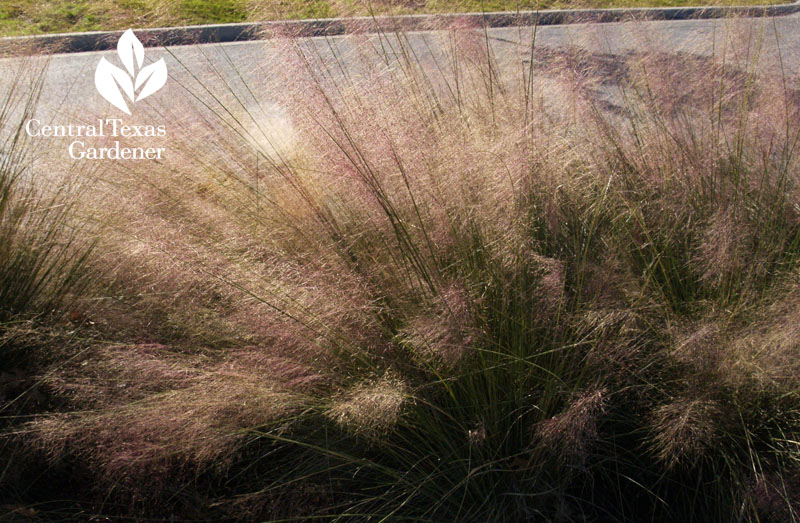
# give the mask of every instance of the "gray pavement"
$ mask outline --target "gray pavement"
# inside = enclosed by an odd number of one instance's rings
[[[164,123],[173,137],[179,129],[188,130],[198,118],[220,118],[237,121],[240,115],[257,106],[269,125],[284,125],[291,120],[274,101],[287,86],[278,72],[285,71],[287,51],[285,40],[276,39],[229,43],[145,49],[145,65],[164,57],[169,75],[164,88],[134,106],[132,116],[125,115],[101,97],[94,85],[94,71],[101,57],[119,65],[116,51],[61,54],[46,57],[0,58],[0,92],[5,91],[19,75],[22,64],[47,66],[36,116],[40,121],[60,124],[95,121],[99,118],[121,118],[125,123],[142,124]],[[784,72],[795,83],[800,69],[800,13],[781,17],[630,22],[541,26],[535,29],[536,50],[580,50],[607,55],[619,55],[631,52],[683,53],[741,62],[757,53],[758,68],[766,74]],[[488,28],[486,34],[501,70],[513,76],[530,58],[533,27]],[[303,38],[298,43],[324,56],[334,53],[343,61],[357,64],[360,45],[391,45],[394,37],[382,35],[361,35]],[[407,42],[419,61],[434,70],[449,42],[448,31],[419,31],[406,34]],[[65,146],[52,139],[42,142],[42,147],[63,160]],[[483,29],[476,33],[482,39]]]
[[[779,17],[758,18],[633,22],[537,27],[535,44],[538,49],[576,48],[598,53],[618,54],[633,51],[683,52],[706,56],[735,48],[760,45],[760,61],[766,66],[774,66],[780,53],[785,69],[791,74],[800,71],[800,14]],[[235,66],[246,81],[262,87],[271,67],[277,67],[281,57],[277,55],[281,44],[273,40],[253,41],[146,49],[146,63],[162,57],[166,60],[171,80],[187,79],[192,71],[208,71],[210,61],[223,70]],[[58,54],[45,58],[0,58],[0,86],[14,78],[20,63],[26,60],[50,60],[42,97],[43,110],[66,113],[96,109],[103,112],[105,102],[94,89],[94,68],[101,57],[116,61],[116,51]],[[494,52],[500,61],[526,59],[531,45],[532,27],[488,28]],[[445,31],[409,32],[409,40],[418,57],[425,58],[448,37]],[[351,52],[353,43],[347,36],[303,38],[324,50],[332,45],[345,55]],[[181,91],[172,80],[150,102],[171,100]]]

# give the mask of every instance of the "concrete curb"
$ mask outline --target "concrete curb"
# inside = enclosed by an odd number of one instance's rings
[[[146,47],[155,47],[255,40],[284,35],[303,37],[328,36],[356,33],[433,30],[454,26],[503,27],[538,25],[556,25],[595,22],[604,23],[631,20],[678,20],[719,18],[732,16],[739,17],[782,16],[800,12],[800,0],[794,3],[769,6],[634,8],[535,11],[421,15],[390,16],[219,24],[165,28],[136,29],[137,36]],[[55,34],[0,38],[0,56],[52,53],[65,53],[98,51],[114,49],[122,31],[98,31],[94,32]]]

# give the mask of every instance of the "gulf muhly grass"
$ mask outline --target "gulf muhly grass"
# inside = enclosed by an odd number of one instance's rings
[[[6,322],[56,312],[68,296],[79,293],[85,278],[86,263],[92,246],[86,243],[87,235],[73,215],[75,188],[66,184],[67,177],[62,174],[59,184],[33,173],[31,167],[35,159],[30,140],[24,129],[25,121],[33,115],[40,92],[46,66],[37,61],[22,61],[13,79],[0,94],[0,180],[0,330]]]
[[[87,346],[86,357],[62,365],[41,380],[58,408],[13,429],[51,475],[79,474],[84,492],[67,485],[52,496],[83,499],[81,509],[99,513],[197,517],[450,521],[591,520],[638,521],[792,521],[798,516],[800,400],[797,395],[800,216],[797,179],[798,105],[792,77],[751,51],[726,47],[708,58],[643,51],[618,58],[574,50],[538,50],[529,34],[519,47],[501,47],[480,27],[442,31],[435,43],[417,35],[386,33],[327,41],[280,40],[274,71],[282,88],[266,103],[258,85],[244,84],[232,61],[233,80],[191,74],[180,83],[206,116],[180,122],[193,132],[174,140],[169,161],[152,169],[116,172],[113,190],[97,198],[115,210],[98,245],[98,264],[107,259],[105,293],[81,309],[105,343]],[[32,480],[20,499],[32,503],[41,484]]]
[[[3,433],[0,443],[0,482],[3,486],[3,501],[13,500],[17,493],[15,465],[27,461],[27,454],[8,433],[41,410],[46,401],[40,391],[40,371],[49,364],[59,365],[72,355],[74,330],[70,333],[56,327],[77,298],[85,296],[90,280],[90,258],[93,244],[92,235],[84,220],[75,212],[82,182],[69,183],[70,173],[64,170],[54,177],[34,167],[38,154],[24,129],[26,120],[34,115],[47,68],[47,61],[24,59],[15,65],[4,64],[4,74],[12,70],[11,80],[0,87],[0,429]]]

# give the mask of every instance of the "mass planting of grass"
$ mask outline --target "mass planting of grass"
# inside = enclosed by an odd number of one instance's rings
[[[795,521],[800,515],[800,178],[800,97],[790,75],[760,63],[758,39],[730,33],[724,53],[711,58],[643,52],[614,58],[577,52],[521,49],[519,57],[495,56],[481,28],[446,31],[435,54],[418,57],[403,34],[352,37],[347,61],[323,41],[281,41],[277,112],[259,102],[259,84],[211,97],[211,78],[200,75],[194,93],[207,104],[185,135],[171,137],[169,160],[131,169],[110,163],[102,173],[65,172],[69,187],[44,189],[19,174],[27,147],[14,119],[31,110],[5,111],[0,209],[0,366],[1,420],[0,505],[10,516],[85,519],[90,516],[260,520],[567,521]],[[5,106],[21,103],[12,84]],[[82,177],[94,180],[91,192],[76,185]]]
[[[367,2],[360,0],[112,0],[50,0],[45,2],[37,0],[5,0],[0,7],[0,36],[172,26],[191,24],[226,23],[251,21],[401,14],[507,11],[566,8],[647,7],[703,5],[758,5],[789,3],[783,0],[545,0],[538,2],[511,0],[407,0]]]

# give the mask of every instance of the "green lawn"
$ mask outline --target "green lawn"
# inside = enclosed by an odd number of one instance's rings
[[[104,30],[193,24],[366,15],[370,14],[370,3],[375,14],[396,14],[511,10],[536,8],[536,2],[520,2],[512,0],[494,0],[483,2],[476,0],[379,0],[371,3],[358,0],[103,0],[96,1],[75,0],[6,0],[0,7],[0,36],[80,31]],[[541,9],[570,7],[575,8],[641,6],[673,6],[703,4],[719,5],[780,3],[779,0],[619,0],[545,0],[540,5]]]

